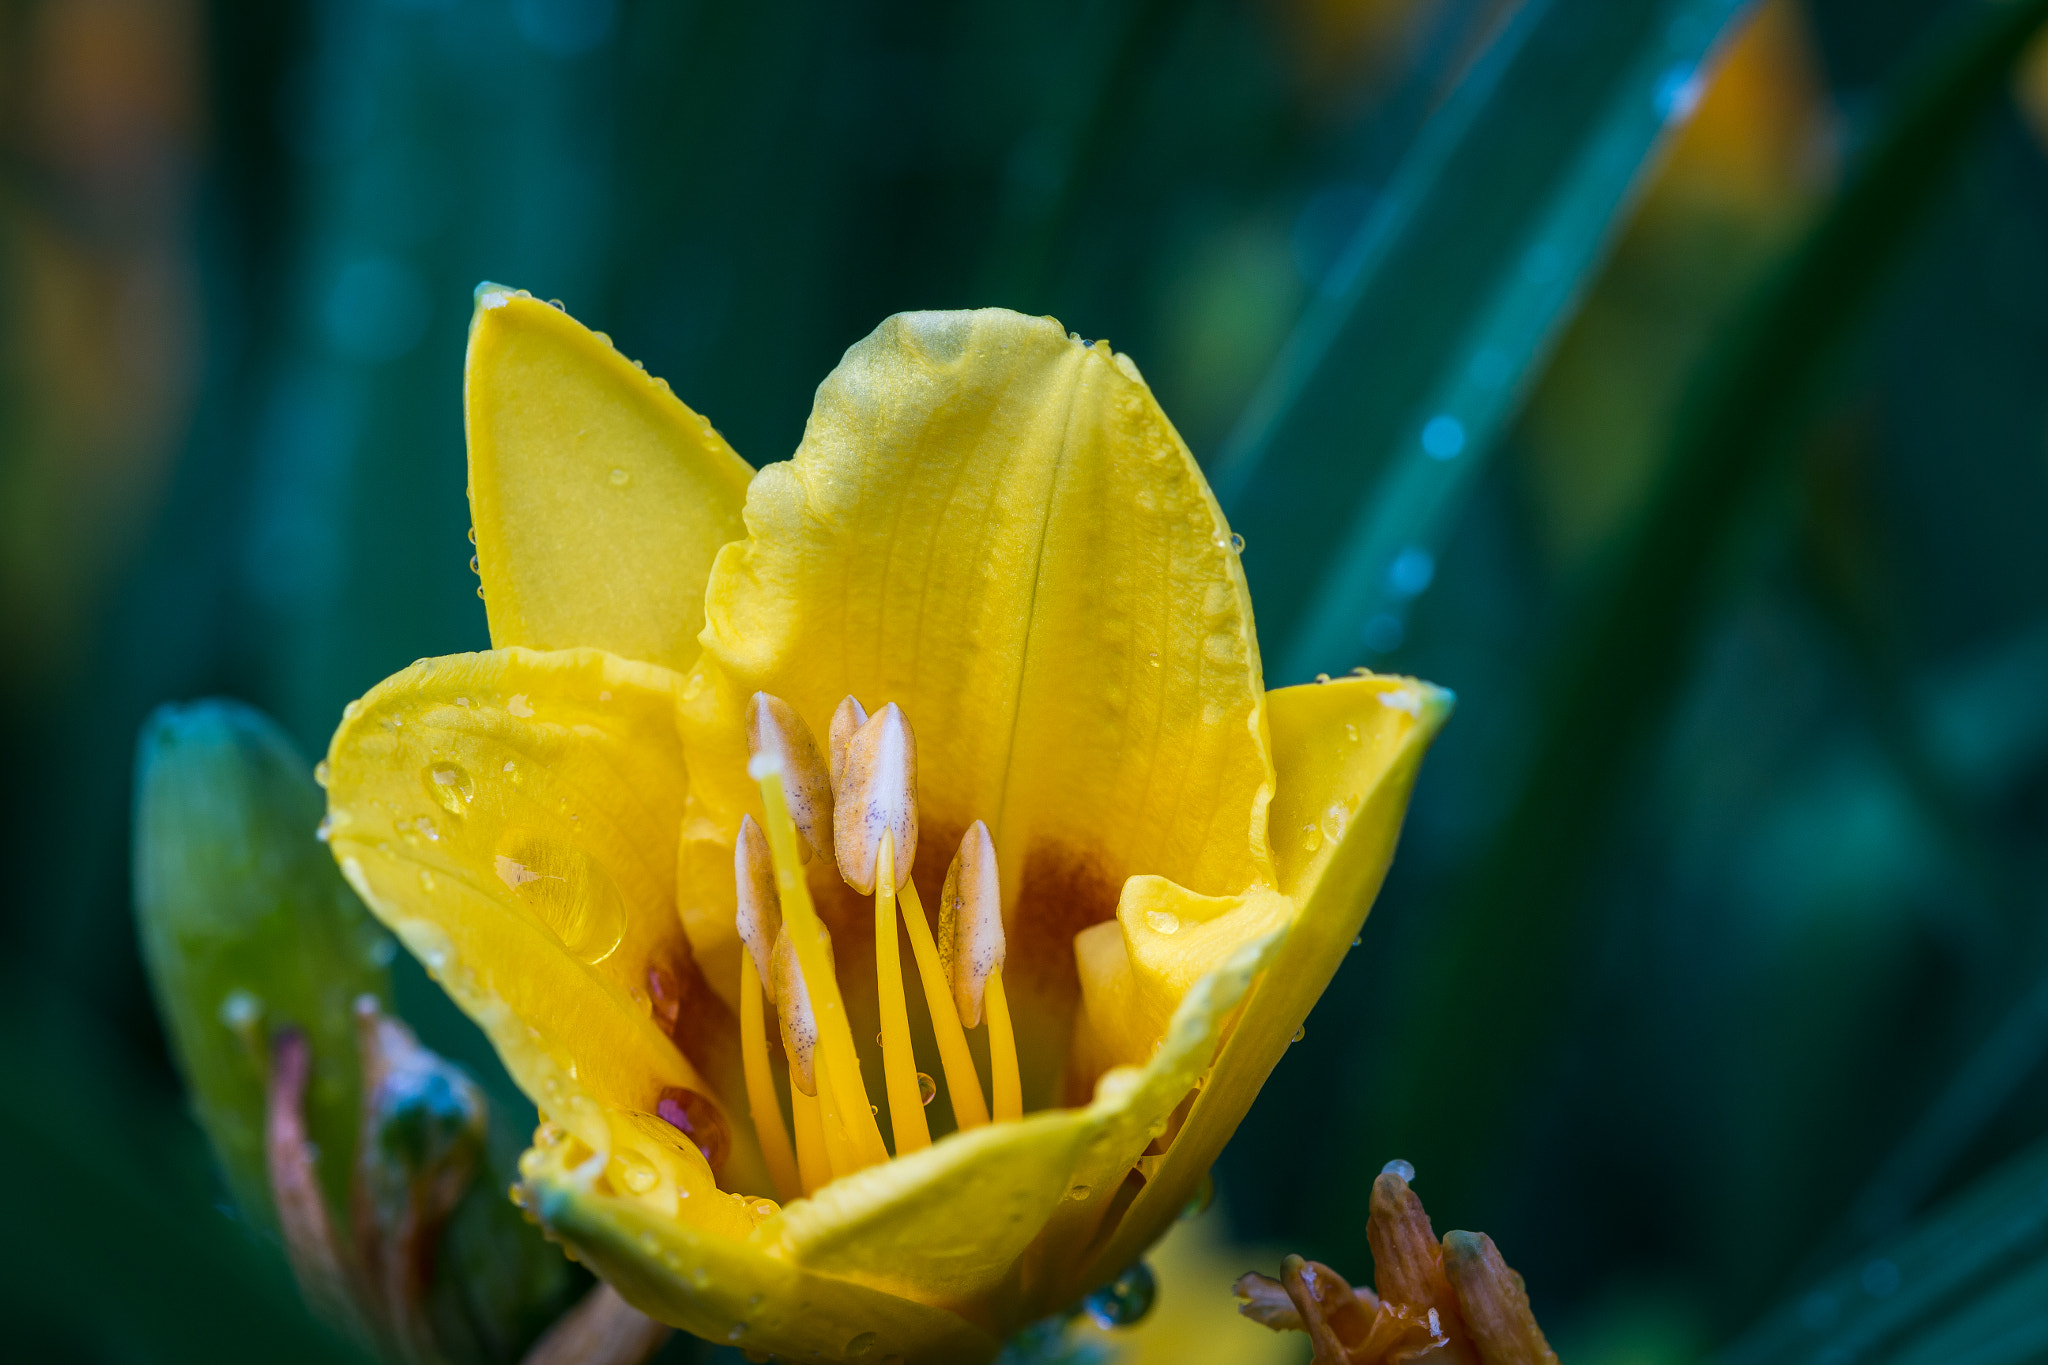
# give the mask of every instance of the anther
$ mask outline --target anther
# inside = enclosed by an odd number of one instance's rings
[[[737,899],[736,932],[753,960],[771,1005],[776,999],[772,958],[782,921],[780,899],[767,838],[750,814],[743,814],[734,852]]]
[[[985,987],[991,973],[999,970],[1005,961],[1006,944],[1001,912],[1000,883],[993,843],[985,824],[978,819],[970,826],[949,869],[942,891],[937,945],[961,1023],[969,1029],[978,1026],[982,1019]]]
[[[799,835],[799,854],[802,861],[832,849],[834,804],[831,774],[806,723],[784,700],[764,692],[756,692],[747,703],[747,737],[751,757],[768,755],[779,761],[785,799]]]
[[[868,722],[869,714],[856,698],[848,694],[836,708],[830,723],[828,741],[830,776],[835,799],[842,783],[846,748],[855,732]]]
[[[874,893],[877,856],[884,831],[893,835],[896,889],[908,880],[915,858],[918,829],[916,802],[917,764],[915,738],[899,706],[889,703],[853,732],[846,745],[838,790],[838,819],[834,831],[836,857],[842,878],[865,896]]]
[[[807,1096],[818,1095],[816,1056],[819,1039],[818,1024],[809,989],[798,961],[794,942],[786,930],[778,936],[772,952],[771,993],[774,998],[785,1052],[789,1062],[792,1083]],[[824,937],[827,962],[831,961],[830,938]]]

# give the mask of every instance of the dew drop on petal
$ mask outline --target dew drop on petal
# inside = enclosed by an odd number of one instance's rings
[[[609,482],[616,487],[626,486],[630,479],[630,474],[625,468],[613,468],[609,475]]]
[[[1345,727],[1346,736],[1349,741],[1355,743],[1359,741],[1359,732],[1356,724],[1352,722],[1346,722]]]
[[[1318,850],[1323,842],[1323,835],[1321,830],[1314,822],[1303,825],[1303,843],[1305,850],[1312,853]]]
[[[928,1106],[935,1098],[937,1091],[937,1087],[933,1078],[929,1074],[919,1071],[916,1076],[921,1103]]]
[[[1146,922],[1155,932],[1169,936],[1177,933],[1181,926],[1178,916],[1171,912],[1154,910],[1150,910],[1145,913]]]
[[[458,818],[466,814],[469,803],[475,799],[475,782],[461,765],[450,762],[438,762],[428,765],[423,774],[428,793],[447,811]]]
[[[1292,1042],[1301,1042],[1305,1037],[1305,1024],[1297,1027],[1290,1040]]]
[[[1133,1264],[1111,1282],[1088,1296],[1083,1303],[1084,1310],[1097,1326],[1107,1329],[1134,1325],[1148,1314],[1156,1298],[1157,1290],[1156,1281],[1150,1268],[1142,1261]]]
[[[316,784],[324,789],[328,786],[330,777],[330,769],[327,761],[323,760],[315,765],[313,774]]]
[[[529,703],[528,694],[520,693],[509,698],[506,704],[506,709],[509,714],[515,717],[524,719],[533,717],[535,713],[532,707]]]
[[[686,1135],[703,1155],[715,1174],[720,1171],[730,1151],[730,1135],[716,1106],[706,1095],[681,1087],[668,1087],[662,1091],[656,1107],[657,1116]]]
[[[1341,837],[1349,816],[1349,812],[1342,802],[1332,802],[1323,814],[1321,822],[1323,831],[1327,837],[1333,840]]]

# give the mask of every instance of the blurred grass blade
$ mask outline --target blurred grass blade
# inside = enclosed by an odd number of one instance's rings
[[[1438,539],[1615,232],[1652,150],[1698,97],[1701,64],[1745,4],[1740,0],[1533,0],[1521,7],[1436,114],[1311,304],[1217,459],[1211,476],[1221,501],[1248,541],[1334,548],[1334,559],[1312,553],[1247,559],[1255,595],[1263,604],[1279,683],[1346,666],[1364,651],[1364,625],[1383,610],[1398,610],[1425,583]]]
[[[1889,1365],[2010,1365],[2039,1359],[2048,1349],[2048,1145],[2016,1158],[1900,1238],[1859,1259],[1781,1307],[1719,1358],[1718,1365],[1775,1365],[1821,1361],[1842,1365],[1883,1362]]]
[[[301,1029],[311,1046],[313,1073],[305,1110],[313,1144],[334,1158],[320,1162],[323,1187],[337,1223],[346,1224],[349,1162],[355,1143],[358,1089],[353,1001],[368,993],[388,1008],[391,943],[363,909],[314,833],[326,803],[309,770],[273,720],[231,700],[161,707],[144,725],[138,746],[134,848],[135,906],[144,957],[190,1100],[238,1203],[253,1221],[275,1227],[264,1152],[265,1091],[271,1036],[288,1025]]]
[[[1571,956],[1583,942],[1581,881],[1631,757],[1672,701],[1706,616],[1711,574],[1747,507],[1794,453],[1819,391],[1858,320],[1872,304],[1986,109],[1998,98],[2027,39],[2048,14],[2048,0],[1967,0],[1951,10],[1893,95],[1878,105],[1872,134],[1819,218],[1714,346],[1673,429],[1655,491],[1559,642],[1541,687],[1544,720],[1514,802],[1444,918],[1444,937],[1412,987],[1436,1008],[1455,1000],[1485,1002],[1487,1043],[1423,1019],[1386,1051],[1394,1060],[1386,1097],[1402,1142],[1431,1144],[1433,1168],[1458,1165],[1521,1091],[1517,1078],[1542,1039]]]

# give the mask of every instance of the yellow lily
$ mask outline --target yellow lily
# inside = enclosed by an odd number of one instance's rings
[[[555,307],[486,284],[472,325],[466,391],[477,562],[495,649],[417,662],[349,706],[327,757],[331,848],[352,885],[484,1029],[543,1117],[517,1195],[549,1231],[651,1317],[758,1352],[827,1360],[986,1361],[1017,1326],[1068,1306],[1136,1261],[1185,1206],[1353,940],[1387,866],[1420,757],[1450,709],[1449,694],[1410,679],[1365,676],[1265,693],[1237,543],[1195,464],[1128,357],[1006,310],[896,315],[852,348],[822,386],[795,458],[754,472],[669,390]]]

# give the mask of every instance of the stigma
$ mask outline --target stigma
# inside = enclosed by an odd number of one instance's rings
[[[936,1039],[955,1123],[963,1131],[992,1121],[1022,1117],[1016,1044],[1002,979],[1005,944],[995,846],[983,821],[972,822],[945,878],[936,938],[911,875],[919,837],[916,739],[908,716],[893,702],[870,714],[855,697],[846,697],[834,712],[823,751],[798,713],[779,697],[757,692],[748,704],[749,771],[761,789],[763,819],[743,815],[734,850],[740,961],[741,1033],[749,1106],[772,1177],[783,1200],[811,1194],[834,1179],[931,1145],[925,1110],[939,1086],[916,1067],[898,933],[899,911]],[[812,903],[803,865],[828,855],[845,884],[874,902],[875,965],[884,1092],[889,1101],[889,1142],[884,1141],[853,1040],[828,931]],[[789,1084],[786,1122],[774,1076],[766,1008],[773,1007]],[[966,1034],[986,1022],[991,1086],[985,1093]]]

